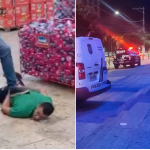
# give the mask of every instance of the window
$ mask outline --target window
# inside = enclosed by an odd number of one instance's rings
[[[90,44],[87,45],[89,53],[92,54],[93,52],[92,48]]]

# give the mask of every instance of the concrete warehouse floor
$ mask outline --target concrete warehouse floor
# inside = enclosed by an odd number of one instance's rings
[[[31,76],[25,75],[24,77],[24,81],[27,86],[34,87],[42,87],[46,89],[53,100],[55,107],[55,111],[53,115],[46,121],[36,122],[29,119],[16,119],[8,117],[4,115],[0,112],[0,149],[7,148],[30,148],[37,149],[35,148],[48,149],[54,148],[61,149],[59,148],[66,149],[75,149],[75,96],[74,89],[68,87],[53,83],[49,82],[45,82],[37,78]],[[0,31],[0,36],[11,46],[14,65],[16,71],[20,72],[19,51],[19,40],[17,31],[6,32]],[[0,67],[0,87],[6,85],[6,80],[2,76],[3,72]]]

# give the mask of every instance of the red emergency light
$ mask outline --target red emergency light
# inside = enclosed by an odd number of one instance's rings
[[[130,50],[134,49],[132,48],[134,47],[129,47]]]

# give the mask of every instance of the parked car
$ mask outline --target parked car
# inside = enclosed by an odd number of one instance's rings
[[[87,37],[78,37],[76,40],[76,97],[77,101],[80,100],[84,100],[84,101],[90,97],[94,96],[110,88],[111,87],[111,83],[107,78],[107,69],[103,47],[101,40],[97,38]]]
[[[117,49],[115,52],[114,60],[113,62],[115,69],[118,69],[120,65],[124,65],[122,66],[126,67],[126,65],[130,65],[133,69],[135,66],[135,64],[138,64],[139,67],[141,64],[141,60],[140,56],[135,50],[125,49]]]

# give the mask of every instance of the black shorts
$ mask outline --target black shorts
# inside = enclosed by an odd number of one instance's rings
[[[23,94],[27,94],[30,93],[30,90],[25,87],[15,87],[17,88],[13,88],[10,92],[11,97],[13,97],[17,95]],[[6,87],[2,88],[0,88],[0,103],[4,103],[3,102],[5,99],[8,93],[8,88]]]
[[[0,89],[0,103],[4,103],[3,102],[5,99],[8,93],[8,90],[4,90]]]

